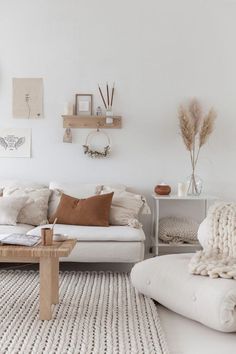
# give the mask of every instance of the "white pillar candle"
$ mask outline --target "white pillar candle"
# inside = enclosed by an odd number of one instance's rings
[[[181,197],[187,196],[188,188],[188,184],[186,183],[181,182],[179,183],[178,184],[178,196]]]
[[[73,115],[74,113],[74,104],[71,102],[67,102],[66,104],[65,102],[64,109],[64,114],[67,115]]]

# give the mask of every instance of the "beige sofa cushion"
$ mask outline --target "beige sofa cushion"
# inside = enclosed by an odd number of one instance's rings
[[[105,194],[109,193],[113,191],[114,193],[110,213],[110,225],[126,225],[131,226],[137,228],[142,227],[138,220],[139,215],[143,208],[145,207],[149,209],[146,204],[145,199],[140,195],[129,192],[123,190],[106,187],[101,192],[101,194]]]
[[[3,225],[16,225],[18,216],[20,212],[24,206],[28,198],[26,197],[1,197],[0,200],[0,224]]]
[[[3,195],[6,196],[12,196],[17,197],[22,196],[27,197],[27,201],[25,205],[21,210],[18,216],[18,222],[23,224],[36,225],[46,224],[47,222],[48,200],[49,202],[50,190],[46,188],[37,189],[33,188],[9,187],[4,188]]]

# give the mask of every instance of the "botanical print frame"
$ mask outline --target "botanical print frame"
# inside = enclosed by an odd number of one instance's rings
[[[26,118],[30,119],[35,118],[43,118],[43,78],[13,78],[12,82],[13,90],[13,105],[12,109],[14,118]]]
[[[2,128],[0,130],[0,158],[3,157],[19,157],[30,158],[31,156],[31,129],[27,128],[26,129],[18,128],[10,128],[6,129]]]
[[[75,97],[75,115],[85,115],[87,116],[92,115],[93,97],[93,95],[91,94],[76,94]]]

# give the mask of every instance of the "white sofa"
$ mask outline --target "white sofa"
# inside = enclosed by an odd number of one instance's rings
[[[138,229],[127,226],[94,227],[71,225],[63,225],[57,224],[54,229],[54,233],[66,234],[70,237],[77,240],[76,246],[69,257],[60,260],[72,262],[108,262],[135,263],[144,259],[144,253],[145,235],[142,228]],[[58,190],[62,191],[67,194],[79,198],[85,198],[95,194],[98,185],[94,184],[70,184],[51,182],[48,187],[53,191],[49,201],[49,216],[56,210],[60,198],[57,194]],[[26,233],[30,235],[40,235],[41,228],[50,225],[42,225],[35,227],[31,225],[21,224],[15,226],[5,225],[0,225],[0,235],[17,232],[22,233]],[[24,182],[12,181],[0,181],[0,188],[4,189],[6,187],[18,185],[25,187],[29,186],[42,187],[46,187],[41,185]],[[111,187],[126,188],[123,186],[113,186]]]

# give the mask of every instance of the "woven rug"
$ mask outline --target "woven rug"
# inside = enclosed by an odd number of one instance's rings
[[[153,353],[164,354],[168,353],[165,342],[155,304],[152,300],[140,294],[132,287],[128,274],[124,273],[96,272],[60,272],[60,304],[53,306],[53,319],[49,321],[42,321],[38,320],[39,311],[38,307],[39,301],[39,273],[35,271],[9,270],[1,270],[0,275],[0,353],[22,353],[26,354],[31,353],[58,353],[62,354],[75,353],[91,353],[106,354],[115,353],[119,354],[136,353]]]

